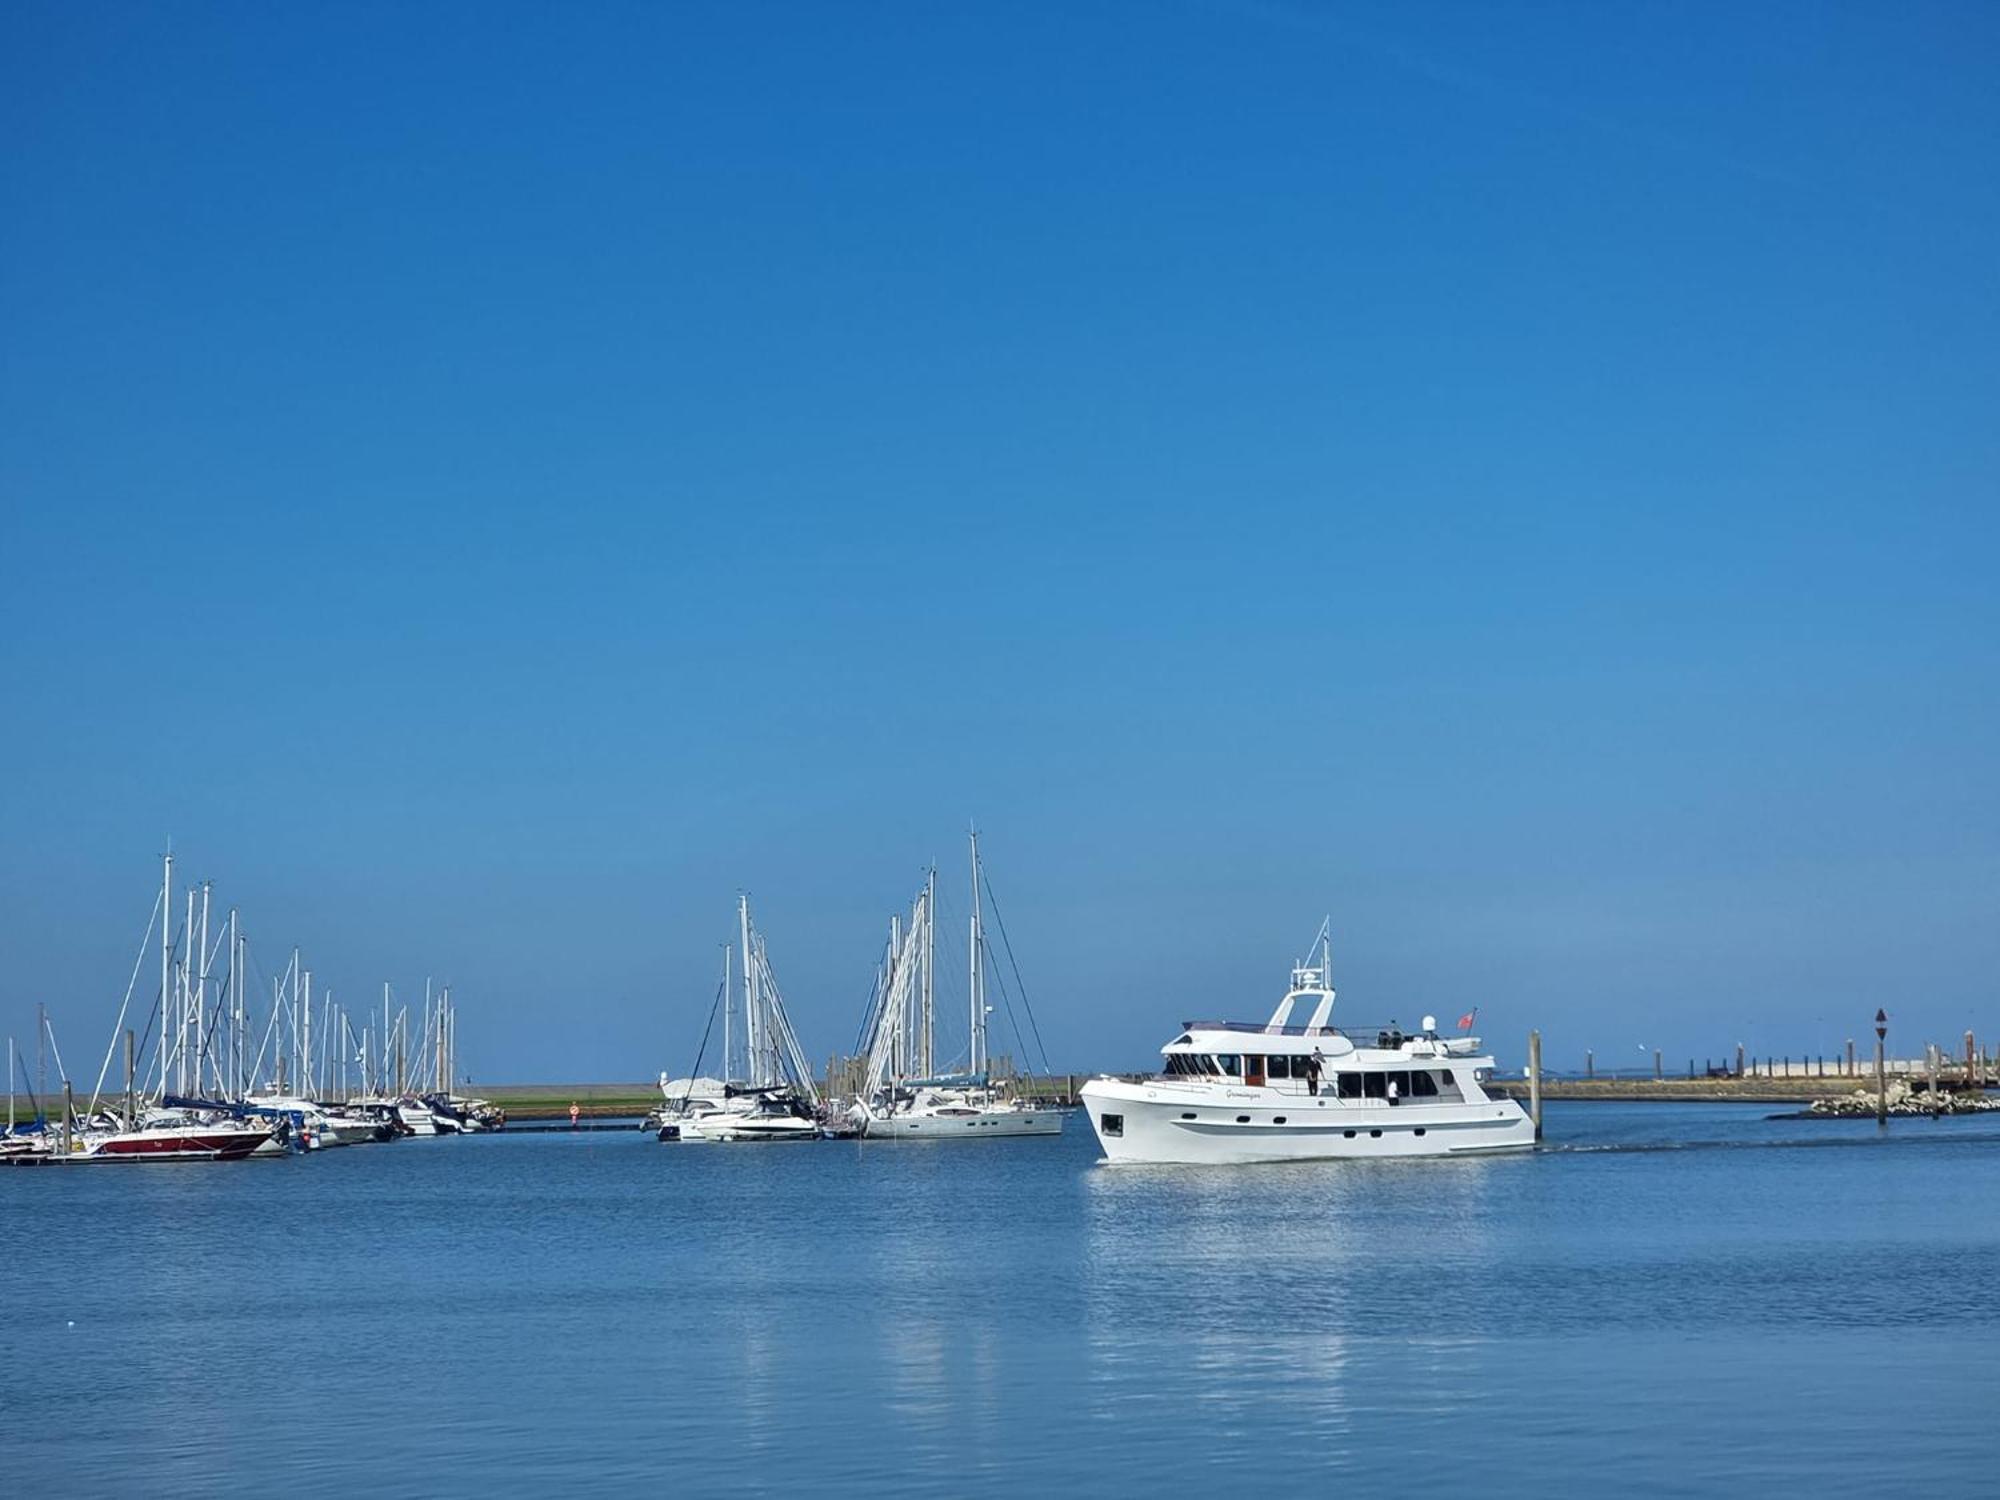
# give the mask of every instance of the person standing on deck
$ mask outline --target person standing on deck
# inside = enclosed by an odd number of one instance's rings
[[[1392,1077],[1386,1082],[1386,1094],[1387,1104],[1391,1107],[1397,1106],[1399,1101],[1399,1089],[1396,1080]]]
[[[1322,1061],[1319,1049],[1315,1048],[1311,1056],[1306,1060],[1305,1072],[1309,1088],[1309,1093],[1313,1096],[1317,1096],[1322,1070]]]

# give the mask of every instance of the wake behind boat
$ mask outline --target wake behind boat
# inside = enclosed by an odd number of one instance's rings
[[[1358,1028],[1358,1035],[1334,1026],[1328,928],[1323,924],[1310,961],[1294,967],[1290,987],[1267,1022],[1194,1021],[1162,1048],[1164,1072],[1137,1082],[1101,1075],[1080,1092],[1108,1162],[1241,1163],[1343,1158],[1441,1156],[1530,1150],[1534,1144],[1534,1123],[1517,1102],[1487,1093],[1481,1084],[1495,1064],[1472,1036],[1441,1037],[1428,1016],[1417,1036],[1395,1028]]]

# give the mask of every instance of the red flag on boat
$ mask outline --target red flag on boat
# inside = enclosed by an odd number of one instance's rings
[[[1458,1029],[1462,1032],[1468,1032],[1474,1024],[1477,1012],[1477,1007],[1458,1018]]]

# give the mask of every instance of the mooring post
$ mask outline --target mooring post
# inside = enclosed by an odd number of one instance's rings
[[[1663,1081],[1663,1058],[1661,1049],[1654,1049],[1654,1080],[1658,1082]]]
[[[1738,1078],[1744,1077],[1745,1055],[1745,1045],[1739,1042],[1736,1048],[1736,1060],[1735,1073]]]
[[[65,1079],[63,1088],[64,1096],[64,1112],[61,1135],[63,1159],[69,1161],[73,1145],[72,1133],[74,1112],[73,1105],[73,1088],[70,1080]]]
[[[1529,1040],[1529,1074],[1530,1112],[1534,1129],[1534,1139],[1539,1142],[1542,1138],[1542,1072],[1541,1039],[1539,1030],[1531,1030]]]
[[[1594,1050],[1586,1049],[1586,1078],[1594,1081]]]
[[[1855,1041],[1850,1037],[1846,1042],[1846,1075],[1851,1078],[1855,1075]]]
[[[1886,1126],[1886,1080],[1885,1061],[1886,1011],[1878,1008],[1875,1025],[1876,1039],[1876,1075],[1878,1099],[1878,1126]]]

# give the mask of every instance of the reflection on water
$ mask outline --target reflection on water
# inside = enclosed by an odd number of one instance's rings
[[[0,1216],[32,1257],[0,1282],[0,1325],[13,1372],[0,1439],[8,1492],[192,1494],[274,1482],[290,1493],[520,1491],[579,1483],[905,1495],[1134,1485],[1174,1494],[1323,1479],[1405,1489],[1413,1456],[1443,1455],[1490,1493],[1544,1492],[1553,1474],[1617,1472],[1626,1490],[1839,1489],[1880,1465],[1880,1435],[1896,1440],[1898,1474],[1973,1485],[2000,1360],[1993,1352],[2000,1267],[2000,1155],[1989,1130],[1911,1121],[1878,1149],[1843,1123],[1810,1140],[1855,1140],[1851,1151],[1794,1146],[1803,1129],[1724,1108],[1552,1107],[1550,1134],[1571,1147],[1647,1147],[1704,1139],[1743,1150],[1580,1150],[1455,1162],[1099,1169],[1089,1137],[978,1143],[679,1148],[612,1134],[408,1142],[268,1165],[0,1173]],[[117,1422],[77,1421],[78,1392],[116,1401]]]

